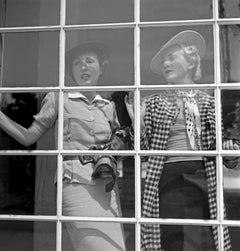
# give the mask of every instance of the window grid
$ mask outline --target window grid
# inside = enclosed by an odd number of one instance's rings
[[[62,210],[61,206],[62,198],[62,156],[70,154],[77,154],[81,153],[88,154],[92,153],[88,151],[64,151],[62,146],[63,118],[63,95],[64,91],[87,89],[106,90],[122,90],[122,87],[111,86],[109,87],[94,87],[90,88],[74,87],[64,87],[65,51],[65,33],[69,30],[95,29],[108,28],[112,29],[125,27],[130,28],[134,28],[134,34],[135,40],[134,44],[135,80],[134,86],[126,86],[125,89],[135,91],[135,105],[140,103],[140,91],[148,90],[170,89],[174,87],[164,86],[147,86],[141,85],[140,70],[140,28],[145,27],[163,27],[191,25],[212,25],[214,38],[214,75],[215,83],[207,85],[198,85],[196,89],[208,87],[215,90],[216,104],[216,131],[217,135],[221,135],[221,90],[230,89],[240,89],[239,85],[228,83],[221,83],[220,60],[219,31],[219,26],[239,23],[239,18],[223,19],[219,19],[218,14],[218,0],[213,0],[213,19],[199,20],[174,21],[154,22],[140,22],[140,0],[135,0],[135,22],[129,23],[82,25],[65,25],[65,20],[66,0],[61,0],[60,17],[60,26],[22,27],[18,27],[0,28],[1,33],[17,32],[46,31],[59,31],[59,50],[60,54],[59,61],[59,87],[45,87],[17,88],[1,88],[0,92],[25,92],[58,91],[60,95],[59,98],[59,118],[58,147],[58,151],[41,151],[37,150],[29,152],[23,151],[0,151],[0,155],[58,155],[58,171],[57,216],[20,216],[0,215],[0,220],[34,220],[53,221],[57,223],[57,251],[61,251],[61,246],[62,222],[69,220],[67,219],[75,220],[79,219],[83,220],[110,221],[127,222],[125,223],[135,224],[136,250],[140,250],[140,223],[157,223],[182,224],[215,225],[219,226],[220,246],[220,250],[223,250],[223,233],[222,228],[224,225],[235,226],[240,226],[240,222],[234,221],[224,220],[223,209],[223,188],[222,157],[227,156],[236,155],[236,151],[225,151],[221,149],[222,141],[222,137],[217,137],[217,151],[204,152],[168,151],[169,152],[160,151],[156,152],[152,151],[141,151],[139,144],[140,131],[138,125],[140,121],[140,106],[136,105],[135,134],[135,151],[124,151],[119,154],[124,155],[135,156],[135,218],[122,218],[114,219],[104,218],[98,219],[94,218],[68,217],[62,216]],[[141,218],[141,171],[139,167],[141,163],[140,157],[146,155],[157,155],[155,154],[166,155],[199,155],[216,156],[217,162],[217,182],[218,218],[215,220],[173,220],[151,219]],[[183,85],[178,88],[186,88]],[[1,73],[1,84],[2,82],[2,71]],[[103,153],[96,151],[96,154]]]

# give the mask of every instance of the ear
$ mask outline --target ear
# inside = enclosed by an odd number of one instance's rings
[[[109,64],[108,60],[104,60],[101,66],[101,74],[103,74],[106,70],[107,69]]]

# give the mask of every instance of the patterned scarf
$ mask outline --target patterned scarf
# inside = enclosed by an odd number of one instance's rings
[[[193,150],[201,150],[201,124],[199,111],[197,103],[195,99],[196,94],[197,96],[198,90],[183,91],[177,90],[177,96],[182,98],[184,105],[184,110],[186,122],[186,127],[187,133],[190,143],[191,146]]]

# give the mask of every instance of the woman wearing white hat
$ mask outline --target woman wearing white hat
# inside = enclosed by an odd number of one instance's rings
[[[65,156],[63,160],[63,215],[71,216],[94,217],[116,217],[121,216],[118,187],[114,182],[109,182],[110,175],[104,176],[105,173],[94,172],[95,164],[95,158],[90,159],[86,156],[81,158],[77,156]],[[86,91],[82,92],[74,92],[64,93],[63,150],[87,150],[92,145],[105,145],[110,143],[113,132],[119,125],[114,104],[103,98],[94,91]],[[121,224],[112,222],[107,223],[103,222],[78,221],[70,221],[66,223],[68,232],[71,238],[74,251],[125,251],[125,247],[123,229]],[[76,85],[83,86],[96,86],[100,77],[103,73],[108,61],[108,57],[110,52],[109,47],[104,44],[97,42],[88,42],[75,47],[66,53],[66,70],[73,79]],[[24,128],[10,119],[0,111],[0,127],[7,133],[23,145],[29,145],[35,143],[51,126],[57,129],[58,109],[58,93],[48,93],[43,100],[41,109],[38,114],[34,116],[35,120],[29,128]],[[93,179],[93,172],[97,178],[102,174],[102,178]],[[108,163],[115,165],[111,159],[108,159]]]
[[[214,157],[191,156],[149,156],[143,199],[143,217],[206,219],[216,219],[217,215],[216,186],[216,165]],[[141,150],[215,150],[215,121],[214,98],[205,92],[194,89],[192,90],[183,90],[163,91],[144,99],[141,108]],[[204,38],[198,32],[187,30],[177,34],[164,45],[156,54],[151,61],[150,68],[154,73],[163,74],[168,84],[173,84],[189,85],[201,78],[201,70],[200,63],[205,53],[206,48]],[[147,224],[142,226],[142,250],[188,251],[201,250],[219,250],[218,230],[216,226],[192,226]],[[224,251],[231,250],[230,240],[227,228],[224,228]],[[134,121],[134,106],[127,95],[125,101],[130,116]],[[232,139],[223,143],[224,149],[239,149],[238,144],[233,144]]]

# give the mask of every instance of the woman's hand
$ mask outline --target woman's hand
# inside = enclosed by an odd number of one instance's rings
[[[130,119],[131,117],[132,123],[134,123],[134,115],[135,109],[134,104],[135,102],[134,97],[134,93],[132,92],[130,93],[129,94],[125,96],[125,103]],[[146,111],[146,104],[144,98],[142,101],[141,99],[140,108],[140,119],[142,122]]]
[[[233,140],[227,140],[223,142],[223,149],[226,150],[240,150],[240,146],[236,143],[235,144]]]

